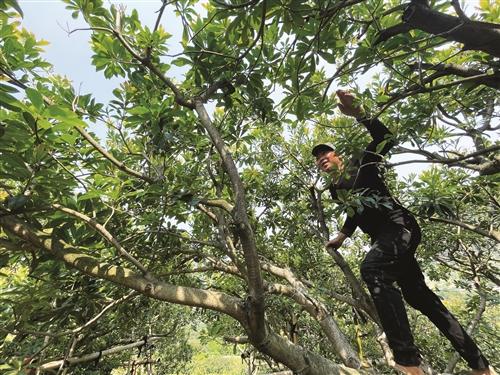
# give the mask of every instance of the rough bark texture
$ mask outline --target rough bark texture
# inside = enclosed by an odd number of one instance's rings
[[[295,345],[277,334],[270,332],[263,343],[257,348],[262,352],[268,355],[293,370],[295,374],[306,375],[329,375],[368,374],[371,372],[349,368],[335,363],[325,358],[307,350],[298,345]]]
[[[434,35],[438,35],[448,40],[459,42],[464,44],[464,50],[479,50],[500,58],[500,31],[485,25],[479,22],[469,20],[463,21],[459,17],[455,17],[435,11],[419,2],[413,0],[403,14],[403,21],[412,27]]]
[[[344,364],[353,368],[359,368],[361,364],[359,357],[347,338],[329,312],[326,306],[318,300],[313,297],[309,294],[306,286],[295,276],[291,270],[284,268],[278,267],[268,263],[262,263],[262,269],[276,276],[283,278],[292,286],[290,287],[275,284],[272,286],[280,292],[295,300],[299,304],[319,323],[323,331],[328,338],[335,351],[341,358]]]
[[[342,360],[345,365],[354,368],[360,368],[361,362],[357,354],[333,318],[328,312],[326,308],[321,302],[317,301],[296,288],[278,284],[273,284],[268,286],[268,291],[273,292],[288,296],[304,308],[304,309],[311,317],[317,321],[333,348],[335,352]]]

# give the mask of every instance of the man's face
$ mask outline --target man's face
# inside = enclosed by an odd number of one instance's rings
[[[328,172],[328,173],[336,171],[342,171],[343,165],[341,158],[332,150],[324,150],[319,153],[316,158],[316,165],[324,172]]]

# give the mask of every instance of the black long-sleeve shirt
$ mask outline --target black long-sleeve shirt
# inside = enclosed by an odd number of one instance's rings
[[[387,153],[394,144],[392,133],[377,119],[360,121],[369,132],[373,140],[368,145],[359,157],[353,157],[347,165],[338,181],[330,185],[329,190],[335,202],[340,203],[342,197],[351,196],[347,199],[347,217],[345,223],[340,231],[350,237],[358,225],[362,231],[374,237],[386,228],[391,227],[395,224],[403,224],[401,213],[408,212],[391,195],[383,179],[379,166],[383,156]]]

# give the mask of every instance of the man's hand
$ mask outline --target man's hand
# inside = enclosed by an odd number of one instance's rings
[[[364,112],[355,102],[355,96],[351,93],[338,89],[336,93],[340,101],[338,106],[342,113],[346,115],[351,117],[360,118],[364,116]]]
[[[347,237],[348,236],[341,232],[333,239],[328,241],[325,246],[327,247],[325,248],[331,248],[336,250],[341,247],[343,243]]]

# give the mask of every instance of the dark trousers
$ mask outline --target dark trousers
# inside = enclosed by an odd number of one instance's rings
[[[404,218],[405,225],[391,225],[383,232],[372,238],[372,246],[361,265],[361,274],[368,287],[395,358],[398,364],[406,366],[418,366],[420,362],[419,352],[414,342],[404,304],[401,296],[401,292],[407,303],[427,316],[431,321],[451,343],[456,350],[467,362],[470,367],[474,369],[488,368],[488,362],[472,339],[443,304],[437,295],[432,292],[425,283],[424,277],[414,255],[416,249],[421,239],[420,229],[414,218],[406,214]],[[398,285],[401,290],[397,289],[394,284]]]

